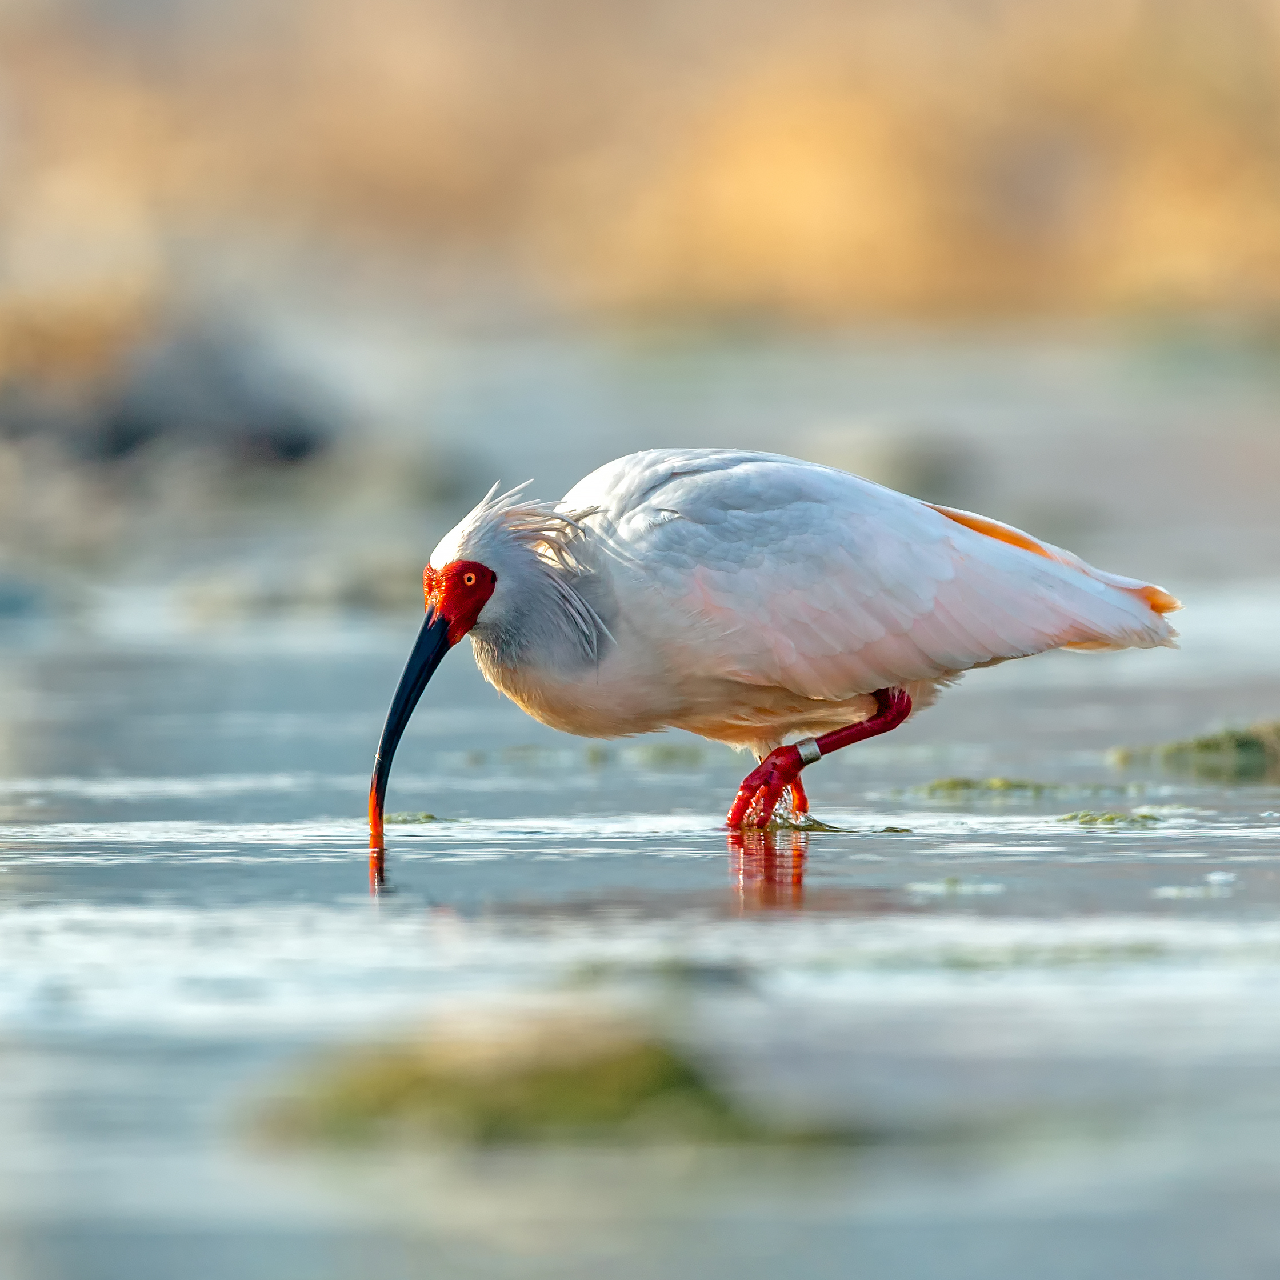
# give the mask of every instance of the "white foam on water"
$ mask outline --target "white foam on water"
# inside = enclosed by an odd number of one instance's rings
[[[1080,825],[1053,815],[999,812],[928,811],[837,811],[827,814],[840,831],[810,836],[811,841],[836,841],[844,851],[851,840],[882,835],[885,827],[898,828],[892,839],[939,855],[1033,857],[1056,855],[1178,857],[1225,856],[1242,840],[1256,857],[1270,844],[1280,856],[1280,826],[1267,820],[1220,816],[1208,811],[1182,810],[1152,824]],[[364,849],[365,823],[355,818],[284,822],[226,823],[174,820],[0,824],[0,867],[92,860],[103,862],[270,860],[329,862],[354,857]],[[718,812],[450,820],[388,825],[388,853],[405,859],[582,854],[594,848],[657,856],[686,855],[690,839],[704,852],[723,854],[724,822]],[[291,787],[291,775],[281,775],[275,785]]]
[[[121,853],[132,848],[149,849],[154,856],[161,856],[170,845],[175,856],[183,856],[207,847],[272,845],[314,850],[317,859],[326,860],[336,842],[349,847],[366,828],[355,819],[272,823],[209,823],[193,821],[168,821],[78,822],[0,826],[0,861],[17,862],[36,861],[50,848],[92,845],[112,846]]]
[[[0,796],[48,795],[103,800],[193,799],[257,793],[286,793],[325,789],[368,789],[368,778],[353,776],[332,777],[306,773],[211,775],[192,777],[66,777],[0,779]]]
[[[585,971],[660,974],[678,966],[731,966],[744,972],[756,998],[825,1003],[845,1015],[919,1017],[929,1009],[1039,1010],[1055,1026],[1066,1016],[1079,1037],[1130,1043],[1154,1013],[1161,1028],[1179,1010],[1187,1043],[1201,1043],[1205,1027],[1215,1028],[1215,1050],[1265,1045],[1280,1052],[1280,922],[1237,922],[1114,916],[1057,921],[946,916],[723,918],[693,911],[666,919],[542,919],[465,920],[450,911],[391,911],[376,903],[339,907],[260,905],[211,909],[79,904],[6,907],[0,914],[0,1029],[66,1028],[294,1036],[420,1018],[449,1001],[510,998],[520,992],[554,987]]]
[[[297,794],[317,792],[366,795],[369,785],[369,774],[328,775],[302,772],[296,773],[230,774],[164,777],[17,777],[0,779],[0,797],[66,797],[108,802],[160,800],[211,799],[253,794]],[[546,791],[546,779],[533,771],[495,771],[476,768],[426,774],[396,774],[393,791],[400,794],[455,792],[478,793],[518,793]],[[557,791],[596,789],[596,776],[568,770],[566,762],[550,754],[534,761],[540,769],[552,764],[564,768],[564,775],[555,780]]]

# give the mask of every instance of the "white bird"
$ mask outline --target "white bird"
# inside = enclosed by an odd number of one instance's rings
[[[1054,649],[1097,650],[1175,646],[1176,633],[1163,616],[1180,604],[1160,587],[1099,571],[1073,555],[984,516],[930,504],[838,470],[777,455],[736,450],[645,450],[608,463],[579,482],[558,504],[527,500],[519,489],[490,494],[439,542],[424,573],[426,618],[394,698],[378,749],[370,796],[371,842],[380,850],[385,790],[393,753],[426,683],[448,649],[468,634],[484,677],[543,724],[588,737],[618,737],[674,727],[754,752],[760,764],[744,781],[728,817],[729,826],[765,825],[788,787],[796,814],[808,812],[799,771],[827,753],[895,727],[967,670]]]

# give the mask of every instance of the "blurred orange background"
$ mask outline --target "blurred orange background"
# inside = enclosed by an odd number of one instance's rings
[[[42,358],[53,314],[76,315],[60,342],[68,359],[88,359],[108,322],[164,295],[194,237],[278,236],[290,241],[418,255],[471,254],[518,276],[548,304],[620,312],[771,315],[806,319],[1208,308],[1268,313],[1280,297],[1280,8],[1266,0],[1091,0],[1069,6],[1013,0],[762,4],[695,3],[583,4],[565,0],[371,0],[363,4],[26,4],[9,1],[3,13],[5,366]]]
[[[1210,324],[1269,354],[1280,301],[1280,5],[1267,0],[899,0],[803,1],[651,0],[622,5],[555,0],[369,0],[363,4],[130,0],[4,0],[0,23],[0,558],[92,560],[137,532],[137,515],[169,505],[189,521],[247,493],[292,500],[277,482],[298,460],[343,459],[323,493],[361,491],[362,466],[387,476],[435,430],[435,444],[400,500],[427,504],[488,483],[491,458],[474,458],[469,471],[450,451],[467,432],[435,423],[429,403],[399,444],[350,445],[385,410],[365,404],[322,423],[277,404],[264,435],[259,407],[162,408],[137,417],[138,357],[184,333],[176,385],[213,358],[188,335],[212,316],[248,321],[286,298],[297,313],[369,314],[412,346],[408,314],[465,315],[471,327],[572,325],[587,333],[648,326],[892,333],[905,323],[964,333],[995,324]],[[865,449],[837,441],[819,459],[874,470]],[[1021,519],[1019,503],[990,494],[998,514]],[[325,364],[312,350],[303,383]],[[184,414],[193,425],[164,448]]]

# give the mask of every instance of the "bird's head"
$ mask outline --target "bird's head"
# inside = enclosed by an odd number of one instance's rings
[[[447,652],[473,628],[499,582],[497,573],[476,559],[452,559],[437,569],[428,564],[423,573],[425,616],[417,638],[396,689],[378,747],[369,798],[370,841],[379,848],[383,838],[383,812],[387,782],[394,753],[424,689]]]
[[[438,569],[426,566],[423,576],[424,598],[428,617],[434,616],[446,625],[445,634],[448,646],[456,645],[472,628],[494,592],[498,579],[497,573],[486,565],[474,560],[451,560]]]
[[[527,609],[531,598],[548,604],[558,625],[594,637],[598,619],[564,580],[564,574],[578,572],[567,543],[580,532],[575,516],[557,513],[550,504],[521,501],[519,489],[495,498],[493,491],[439,542],[423,575],[425,618],[396,690],[379,743],[369,796],[370,841],[378,848],[382,844],[385,794],[393,755],[425,687],[447,652],[474,628],[475,635],[539,633],[537,611]]]

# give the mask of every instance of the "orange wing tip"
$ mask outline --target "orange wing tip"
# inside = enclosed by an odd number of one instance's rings
[[[1134,592],[1143,599],[1152,610],[1161,615],[1179,610],[1183,607],[1179,600],[1158,586],[1150,585],[1145,585]]]
[[[934,504],[925,504],[949,519],[976,532],[1060,563],[1071,564],[1072,560],[1064,559],[1025,533],[995,520],[976,514]],[[1153,612],[1161,615],[1182,609],[1181,602],[1163,589],[1154,585],[1143,585],[1135,588],[1125,588],[1143,600]],[[1083,567],[1076,561],[1076,567]]]
[[[1044,546],[1028,535],[1019,530],[995,520],[972,513],[928,503],[931,508],[951,520],[976,532],[1049,559],[1056,559]]]

